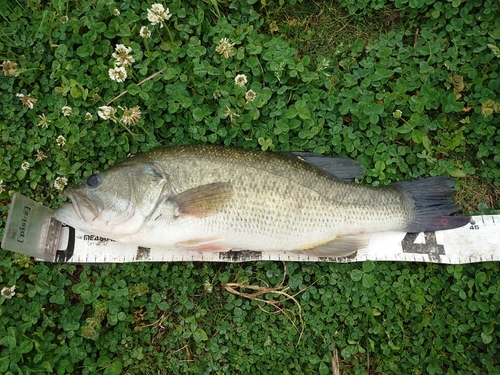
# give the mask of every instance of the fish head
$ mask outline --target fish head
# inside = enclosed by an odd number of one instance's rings
[[[157,166],[153,163],[132,162],[130,158],[127,162],[115,166],[103,172],[94,174],[79,184],[63,192],[72,201],[58,208],[54,214],[55,218],[73,227],[88,233],[96,234],[115,239],[138,232],[144,224],[147,219],[168,194],[170,184],[168,176]]]

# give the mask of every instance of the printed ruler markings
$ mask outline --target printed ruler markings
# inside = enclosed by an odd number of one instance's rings
[[[434,232],[424,232],[425,242],[423,243],[416,243],[416,240],[420,233],[407,233],[404,238],[402,242],[402,249],[404,253],[409,253],[424,254],[428,255],[431,262],[441,262],[441,255],[446,255],[444,245],[437,244],[436,233]]]

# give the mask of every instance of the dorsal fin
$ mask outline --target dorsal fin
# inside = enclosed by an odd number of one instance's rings
[[[361,180],[364,176],[364,169],[361,163],[353,159],[342,157],[330,157],[319,154],[307,152],[288,152],[287,154],[298,158],[308,163],[313,165],[321,170],[326,174],[337,179],[349,182],[355,179]]]

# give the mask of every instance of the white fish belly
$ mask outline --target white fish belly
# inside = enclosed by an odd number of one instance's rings
[[[261,202],[257,204],[248,201],[241,206],[230,208],[217,214],[202,218],[187,216],[149,222],[148,226],[132,237],[127,238],[128,241],[151,247],[189,249],[186,243],[194,250],[203,250],[203,244],[208,244],[209,248],[215,249],[219,247],[225,249],[267,251],[280,251],[309,249],[333,240],[339,236],[356,235],[379,231],[396,230],[402,225],[397,216],[362,207],[336,207],[323,201],[311,207],[304,207],[300,205],[286,207],[266,204]],[[194,245],[201,244],[199,249]]]

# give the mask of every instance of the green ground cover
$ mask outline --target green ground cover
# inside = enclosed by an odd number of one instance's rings
[[[300,150],[347,156],[360,160],[367,170],[364,184],[383,185],[393,181],[431,175],[450,175],[458,179],[460,203],[470,212],[498,213],[500,190],[500,76],[500,15],[497,1],[372,0],[327,2],[203,1],[171,1],[151,15],[152,3],[131,0],[33,1],[10,0],[0,3],[0,57],[4,68],[0,78],[0,228],[4,226],[11,193],[17,191],[53,208],[63,203],[62,189],[133,154],[163,145],[213,143],[275,151]],[[498,374],[500,286],[497,262],[457,266],[399,263],[326,264],[257,262],[240,264],[179,263],[93,266],[47,264],[0,250],[0,288],[16,287],[11,299],[5,289],[0,297],[0,374],[65,374],[252,373],[363,374]]]

